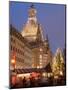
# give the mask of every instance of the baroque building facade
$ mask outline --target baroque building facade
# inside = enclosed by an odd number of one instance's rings
[[[34,6],[35,5],[31,5],[30,9],[29,7],[28,15],[28,19],[26,23],[23,27],[23,31],[22,29],[21,33],[17,31],[14,27],[10,26],[10,49],[11,47],[10,52],[10,64],[11,64],[10,66],[11,70],[13,66],[12,65],[11,61],[14,59],[15,59],[15,68],[18,69],[33,68],[45,68],[46,66],[51,64],[52,60],[52,55],[49,44],[48,36],[47,35],[45,39],[43,35],[43,30],[41,25],[42,24],[38,23],[36,15],[37,11]]]
[[[28,15],[28,19],[26,23],[23,27],[23,29],[21,33],[24,38],[28,40],[28,41],[31,46],[33,54],[32,63],[33,61],[32,67],[35,68],[43,68],[47,66],[51,61],[52,57],[52,55],[49,45],[48,37],[44,38],[43,34],[43,30],[41,24],[39,23],[38,22],[36,15],[37,11],[34,6],[35,5],[31,5],[30,9],[29,7]]]
[[[32,52],[30,46],[27,42],[26,39],[24,39],[20,33],[13,27],[12,26],[11,24],[10,29],[10,62],[11,66],[10,64],[10,69],[13,69],[13,63],[15,66],[14,67],[17,69],[27,68],[31,68],[32,66]],[[14,61],[13,62],[13,60],[14,60]],[[15,63],[14,64],[14,62],[15,62]]]

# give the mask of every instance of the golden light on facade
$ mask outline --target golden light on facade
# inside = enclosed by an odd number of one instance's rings
[[[40,64],[41,65],[42,65],[41,61]]]
[[[39,58],[42,59],[42,55],[40,55]]]
[[[38,65],[37,68],[40,68]]]
[[[42,68],[42,65],[40,65],[40,68]]]
[[[42,74],[45,78],[46,74],[45,73]]]
[[[28,25],[27,23],[25,27],[24,26],[22,33],[21,31],[22,36],[29,38],[29,37],[33,39],[34,41],[36,39],[38,26],[32,26],[29,21]]]
[[[43,73],[42,74],[43,77],[47,77],[47,73],[45,72]]]
[[[43,51],[41,47],[40,50],[41,51]]]
[[[39,64],[42,65],[42,60],[41,58]]]
[[[51,73],[51,76],[53,76],[53,73]]]
[[[35,8],[30,8],[29,12],[28,10],[29,14],[29,17],[35,17],[37,12]]]
[[[32,67],[34,67],[34,64],[32,64]]]
[[[51,73],[48,73],[48,77],[52,76],[51,75]]]
[[[58,76],[54,76],[54,79],[58,79]]]
[[[63,74],[63,72],[61,70],[60,73],[61,77]]]

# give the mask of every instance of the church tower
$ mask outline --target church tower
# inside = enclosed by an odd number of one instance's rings
[[[34,6],[33,3],[30,7],[29,11],[28,12],[28,17],[29,15],[28,20],[29,21],[34,24],[37,24],[37,19],[36,15],[37,11]]]
[[[50,58],[50,52],[49,48],[50,50],[49,45],[48,38],[47,36],[45,40],[43,37],[43,33],[42,30],[43,32],[41,24],[38,23],[36,13],[37,15],[37,10],[35,8],[33,4],[32,4],[29,9],[28,12],[28,18],[26,24],[25,24],[21,33],[22,35],[28,42],[31,46],[32,52],[33,52],[32,61],[33,62],[32,67],[35,68],[42,68],[46,67],[48,63],[49,63],[51,59]]]
[[[29,9],[28,12],[28,18],[26,24],[25,24],[21,33],[24,38],[25,38],[30,42],[35,42],[39,37],[41,41],[42,39],[43,41],[43,36],[42,32],[41,28],[42,29],[41,25],[38,23],[36,15],[37,14],[37,10],[35,8],[33,4],[32,4]]]

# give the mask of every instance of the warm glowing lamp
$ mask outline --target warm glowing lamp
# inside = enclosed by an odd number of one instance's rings
[[[15,64],[15,60],[13,58],[11,61],[12,64]]]

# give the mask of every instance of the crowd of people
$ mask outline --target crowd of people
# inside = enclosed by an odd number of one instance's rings
[[[60,86],[61,80],[59,79],[54,80],[54,78],[52,77],[47,78],[42,76],[32,77],[32,76],[28,78],[24,76],[22,79],[22,77],[18,77],[16,80],[16,83],[15,84],[11,84],[11,88],[24,88],[31,87],[35,87],[48,86],[58,85],[59,84]]]
[[[22,77],[17,78],[16,82],[14,85],[12,84],[11,83],[11,87],[15,88],[13,87],[17,88],[15,87],[19,88],[18,87],[26,88],[24,87],[28,88],[26,87],[32,87],[45,86],[49,85],[51,83],[52,85],[52,79],[41,77],[43,76],[39,76],[37,77],[33,77],[25,78],[27,77],[20,78]]]

